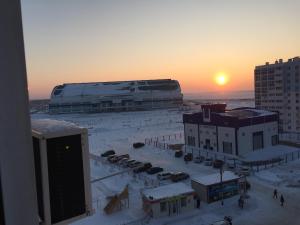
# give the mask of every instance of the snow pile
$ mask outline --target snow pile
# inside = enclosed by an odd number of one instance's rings
[[[278,184],[283,180],[279,178],[278,175],[271,172],[267,170],[262,170],[264,171],[261,171],[257,173],[256,172],[256,177],[257,177],[263,180],[270,182],[270,183],[278,185]]]
[[[68,122],[64,121],[49,119],[33,119],[31,120],[31,124],[32,130],[33,130],[39,133],[44,134],[48,134],[60,132],[81,131],[82,129],[83,128],[79,127],[73,123]]]
[[[150,200],[157,200],[171,197],[178,196],[184,194],[194,193],[194,190],[190,187],[183,183],[179,182],[180,183],[175,183],[158,187],[157,188],[147,189],[143,191],[143,195],[149,199]]]
[[[282,157],[286,154],[288,154],[299,151],[300,150],[294,147],[283,145],[276,145],[274,146],[270,146],[263,149],[247,153],[242,156],[243,161],[249,162],[252,161],[259,161],[268,160],[276,158]]]
[[[192,177],[192,180],[196,182],[206,186],[215,184],[220,183],[221,177],[220,178],[220,173],[216,173],[214,174],[213,174],[205,176],[198,176]],[[222,181],[224,182],[239,179],[239,176],[238,176],[233,173],[229,171],[225,171],[223,172]]]

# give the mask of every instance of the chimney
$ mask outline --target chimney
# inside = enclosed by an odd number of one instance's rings
[[[215,112],[216,113],[221,113],[225,112],[226,106],[226,104],[221,104],[221,103],[219,104],[207,104],[201,105],[202,113],[203,117],[203,121],[206,122],[210,122],[211,120],[211,113]]]

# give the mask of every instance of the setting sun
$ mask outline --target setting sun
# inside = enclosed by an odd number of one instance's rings
[[[221,86],[225,85],[225,83],[226,85],[228,81],[228,77],[227,75],[223,73],[220,73],[216,75],[215,78],[215,83]]]

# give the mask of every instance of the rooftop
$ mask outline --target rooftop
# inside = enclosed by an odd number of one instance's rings
[[[220,115],[236,117],[239,119],[243,119],[255,117],[261,116],[272,115],[276,115],[276,113],[274,112],[263,110],[256,109],[252,108],[237,108],[239,109],[235,109],[228,111],[227,111],[224,113],[220,113]]]
[[[156,188],[148,189],[147,189],[143,191],[143,195],[149,199],[150,200],[157,200],[171,197],[189,193],[193,193],[194,191],[192,188],[181,182],[177,182],[179,183],[175,183],[161,186]]]
[[[48,119],[32,119],[31,122],[31,126],[33,131],[46,135],[47,134],[59,133],[64,132],[68,132],[72,131],[73,132],[80,131],[83,129],[73,123],[72,123],[65,121],[56,120]]]
[[[225,107],[222,112],[214,110],[214,105],[213,104],[209,105],[205,105],[202,109],[203,110],[196,113],[189,113],[183,114],[183,123],[201,124],[230,127],[241,127],[248,126],[252,125],[278,121],[278,113],[276,112],[269,111],[248,107],[237,108],[230,110],[225,111]],[[206,110],[210,108],[210,111]],[[210,117],[206,117],[209,115],[210,113]]]
[[[198,176],[192,177],[192,180],[196,182],[204,185],[207,186],[215,184],[220,183],[220,173],[217,173],[213,174],[205,176]],[[223,182],[239,179],[239,176],[238,176],[233,173],[229,171],[225,171],[223,172],[223,176],[222,178]]]

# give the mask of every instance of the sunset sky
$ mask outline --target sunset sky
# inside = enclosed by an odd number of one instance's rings
[[[267,61],[272,62],[280,58],[287,59],[300,55],[300,0],[194,0],[80,0],[23,0],[22,5],[23,23],[30,98],[34,99],[41,98],[48,98],[52,89],[55,85],[65,83],[145,79],[170,78],[179,80],[184,93],[216,91],[253,90],[253,72],[255,65],[263,64]],[[220,73],[225,74],[228,81],[223,85],[217,85],[215,76]]]

